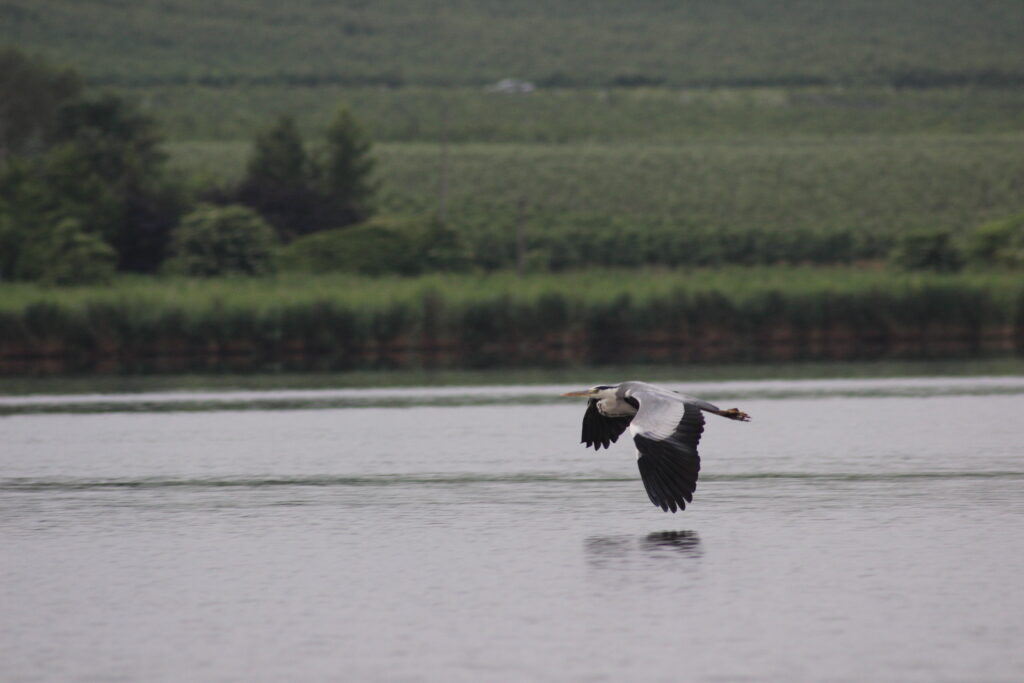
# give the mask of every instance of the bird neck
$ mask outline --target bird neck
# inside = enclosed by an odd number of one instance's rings
[[[597,405],[598,410],[604,417],[630,417],[636,414],[637,410],[634,406],[614,395],[598,398]]]

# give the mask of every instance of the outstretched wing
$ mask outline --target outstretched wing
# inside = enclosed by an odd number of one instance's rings
[[[596,451],[603,447],[608,448],[610,444],[616,442],[620,436],[630,424],[632,417],[606,417],[597,410],[597,400],[591,398],[583,419],[581,443],[585,443],[587,447],[593,446]]]
[[[629,426],[638,450],[638,465],[645,488],[652,503],[666,511],[685,510],[686,502],[691,502],[700,469],[700,459],[697,448],[704,426],[704,418],[700,408],[677,395],[656,391],[637,390],[630,393],[640,402],[639,410]]]

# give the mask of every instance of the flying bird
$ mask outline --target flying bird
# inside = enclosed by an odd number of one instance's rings
[[[697,448],[704,426],[703,411],[740,421],[750,421],[750,415],[735,408],[723,410],[706,401],[645,382],[628,381],[617,385],[599,385],[585,390],[566,393],[565,397],[585,397],[589,399],[582,426],[582,443],[597,450],[610,447],[628,427],[636,445],[639,470],[651,503],[665,511],[683,510],[692,499],[700,467],[700,459]]]

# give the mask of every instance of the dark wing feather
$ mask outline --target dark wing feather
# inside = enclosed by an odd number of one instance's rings
[[[700,468],[700,458],[696,449],[705,425],[702,411],[694,405],[686,404],[685,411],[674,432],[668,439],[654,439],[639,433],[633,437],[639,452],[638,465],[647,493],[653,504],[668,512],[685,509],[687,502],[691,502]]]
[[[581,442],[598,450],[602,447],[608,448],[610,444],[616,442],[621,434],[626,430],[632,419],[631,417],[607,417],[601,414],[597,407],[597,400],[591,398],[583,419]]]

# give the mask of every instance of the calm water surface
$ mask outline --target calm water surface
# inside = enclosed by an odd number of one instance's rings
[[[707,383],[687,389],[753,414],[749,425],[710,417],[702,444],[703,472],[693,507],[673,516],[649,504],[627,439],[597,454],[578,445],[582,404],[553,396],[576,386],[23,396],[0,398],[0,660],[4,681],[626,681],[1024,681],[1024,378],[986,378]]]

